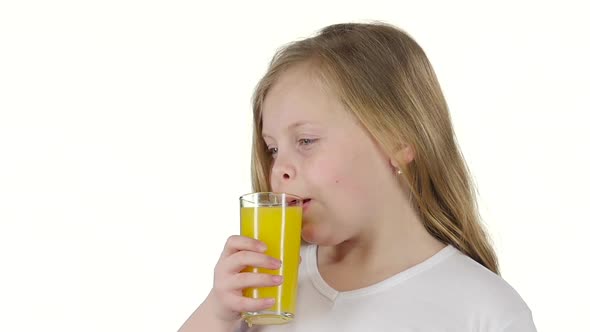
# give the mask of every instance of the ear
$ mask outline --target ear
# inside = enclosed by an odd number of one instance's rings
[[[406,165],[413,161],[415,156],[415,152],[413,148],[409,145],[405,144],[403,144],[401,149],[396,152],[392,158],[390,158],[390,165],[398,169],[399,169],[401,165]]]

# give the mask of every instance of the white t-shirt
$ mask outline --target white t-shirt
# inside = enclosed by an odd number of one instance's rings
[[[302,248],[302,261],[299,274],[298,302],[294,321],[284,325],[268,326],[253,326],[250,330],[244,322],[239,331],[258,332],[311,332],[386,331],[436,331],[527,332],[536,331],[529,308],[516,291],[505,281],[450,245],[425,261],[409,269],[373,285],[353,291],[339,292],[332,288],[322,279],[317,267],[317,245],[307,245]]]

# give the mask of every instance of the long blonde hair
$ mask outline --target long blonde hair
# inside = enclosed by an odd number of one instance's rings
[[[267,93],[281,73],[295,65],[306,63],[312,64],[320,78],[335,92],[345,107],[355,115],[386,153],[392,157],[402,144],[407,144],[415,150],[414,161],[402,166],[403,176],[410,190],[411,198],[427,231],[442,242],[452,245],[493,272],[499,274],[498,262],[492,246],[480,220],[474,186],[467,166],[457,143],[446,102],[434,71],[422,48],[404,31],[388,24],[379,22],[335,24],[324,28],[315,36],[286,45],[275,54],[266,73],[257,86],[253,98],[254,127],[253,134],[252,169],[254,191],[270,191],[269,177],[272,160],[267,152],[265,143],[261,137],[262,125],[261,107]]]

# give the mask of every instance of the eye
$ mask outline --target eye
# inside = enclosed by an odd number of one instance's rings
[[[274,158],[278,152],[278,148],[273,147],[269,147],[268,149],[267,147],[267,152]]]
[[[317,141],[317,139],[303,138],[301,139],[299,139],[298,142],[301,145],[310,145]]]

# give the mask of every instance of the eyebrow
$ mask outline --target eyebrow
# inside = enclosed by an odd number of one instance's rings
[[[292,130],[298,127],[302,127],[300,126],[311,124],[311,122],[305,121],[298,121],[291,124],[287,127],[287,130]],[[263,132],[262,135],[262,137],[271,137],[271,138],[273,137]]]

